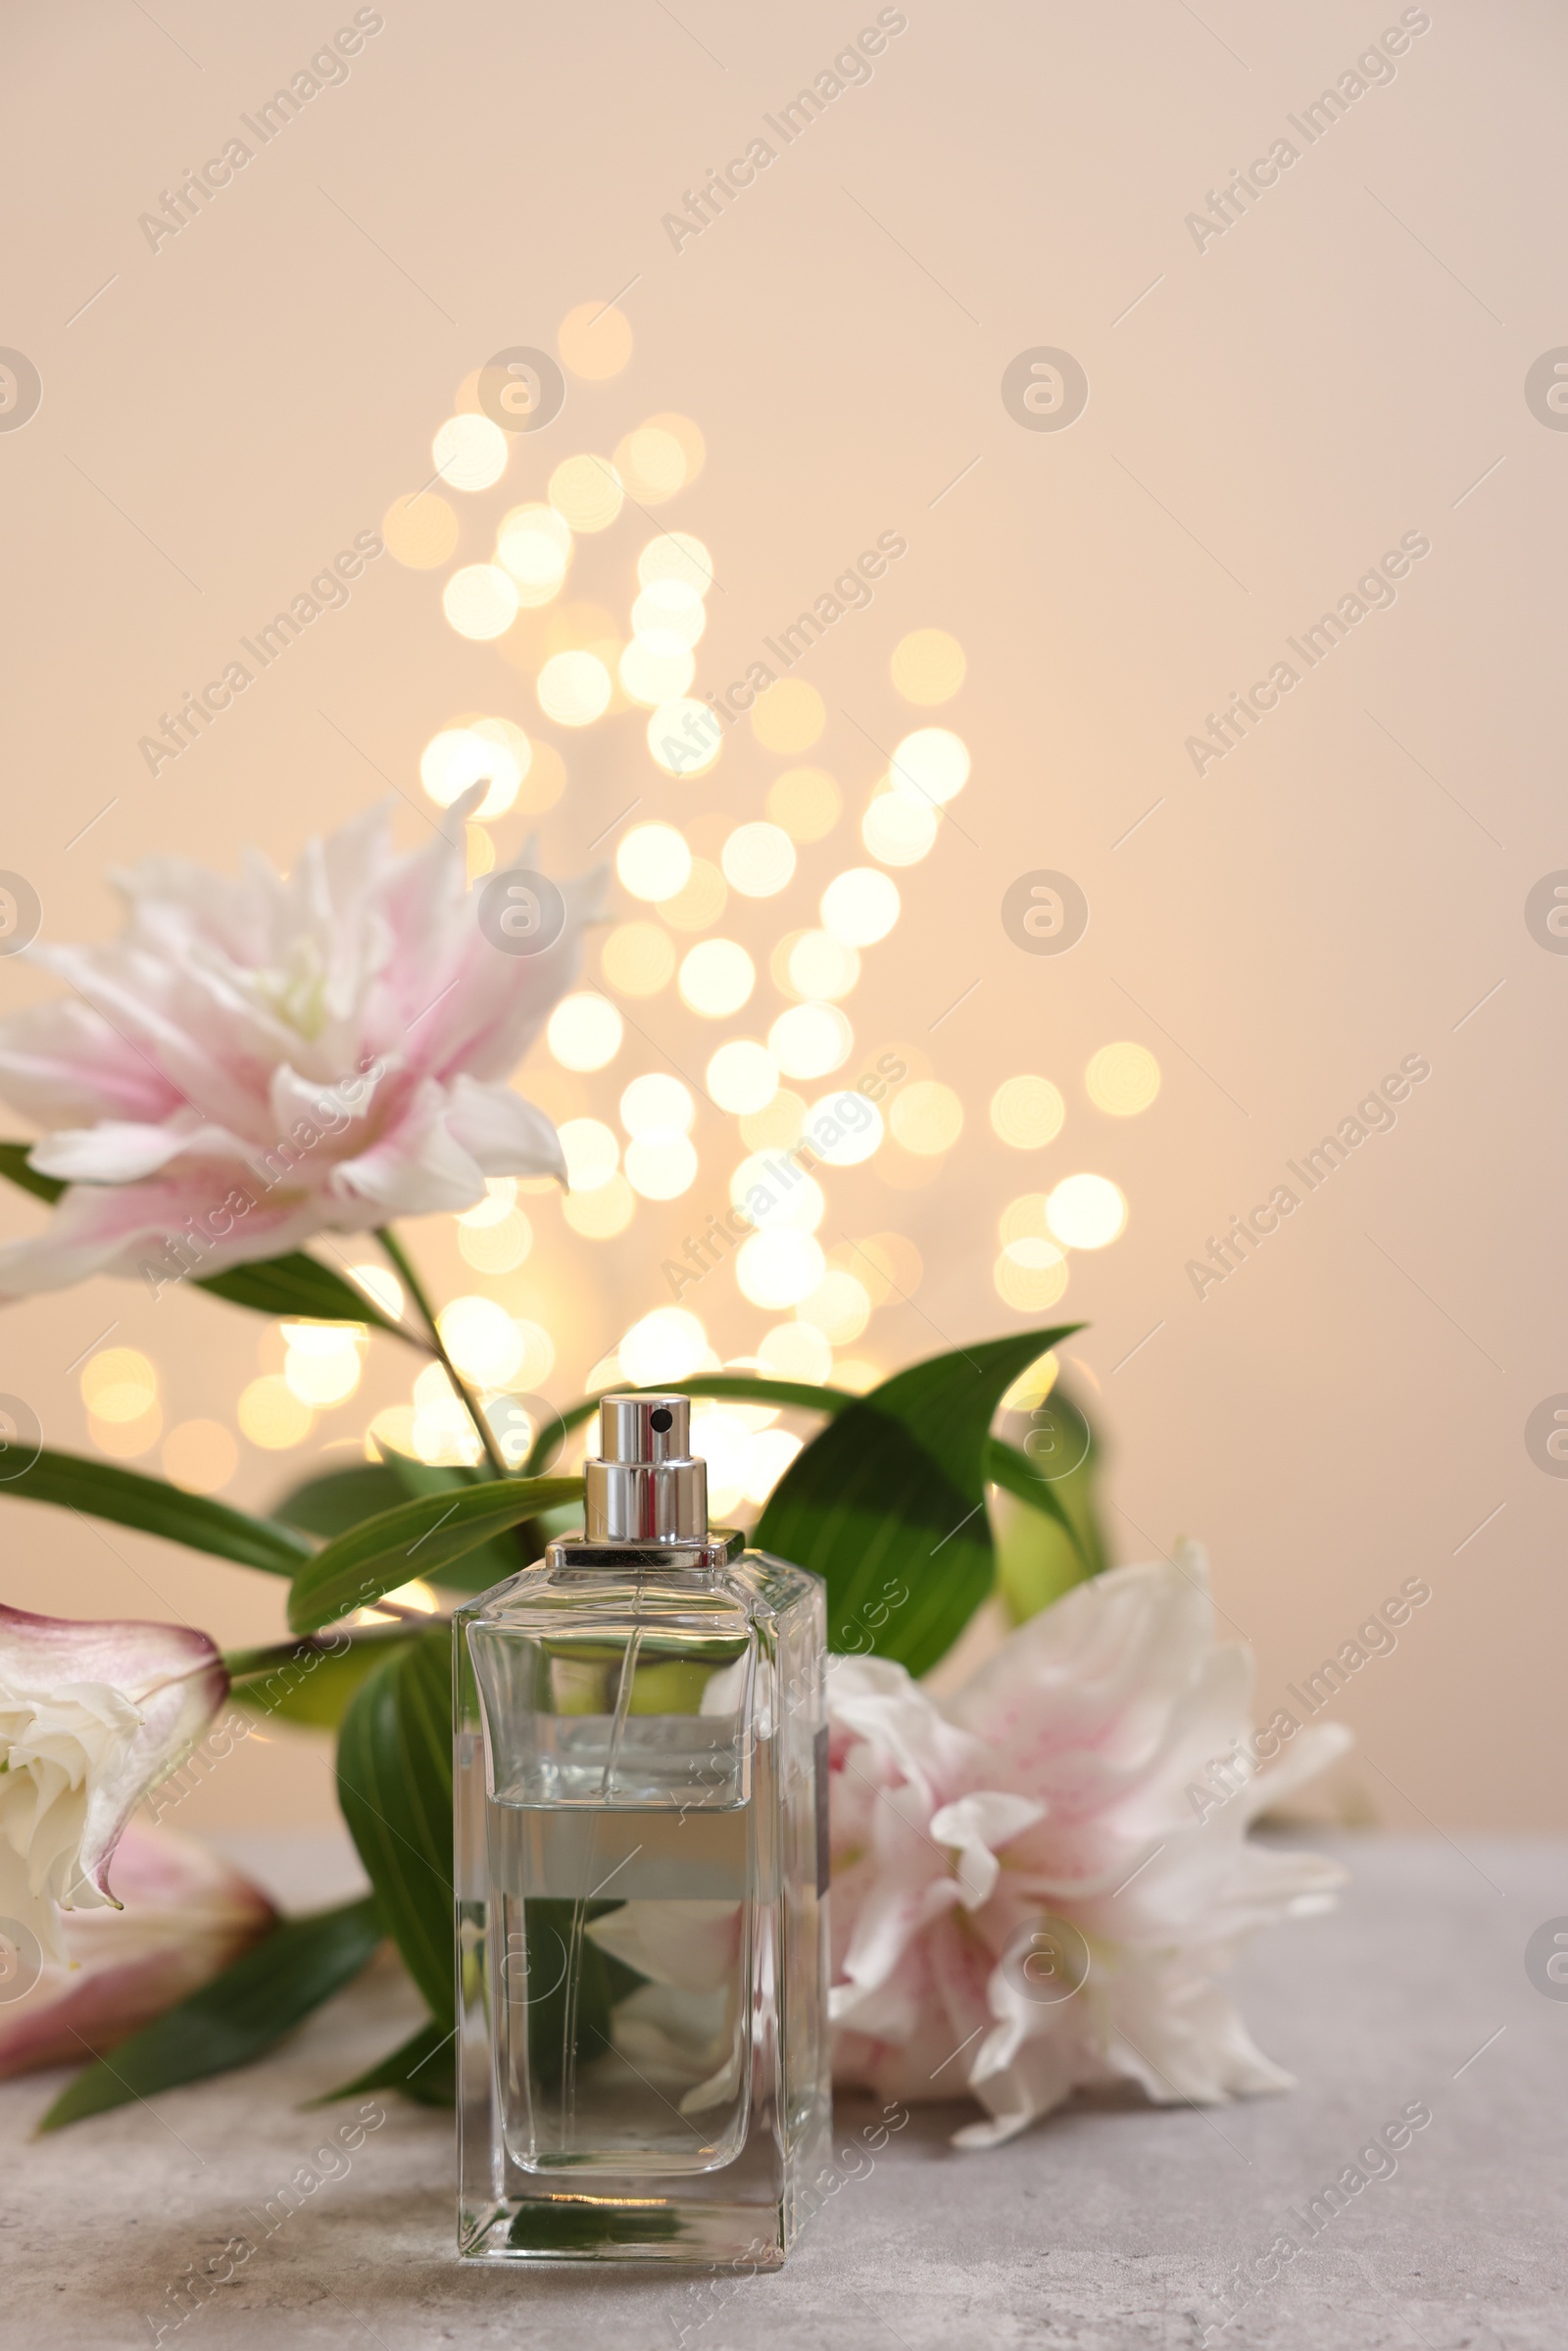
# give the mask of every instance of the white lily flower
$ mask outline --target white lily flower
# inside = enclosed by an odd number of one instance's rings
[[[0,1917],[31,1933],[48,1959],[67,1958],[59,1911],[120,1904],[108,1886],[108,1868],[134,1806],[196,1740],[227,1691],[228,1678],[216,1644],[203,1633],[181,1626],[126,1621],[77,1622],[35,1615],[0,1604]]]
[[[149,1279],[154,1286],[295,1249],[318,1232],[364,1233],[399,1215],[471,1208],[493,1176],[565,1173],[553,1124],[507,1081],[575,971],[602,883],[597,875],[563,886],[559,933],[535,954],[500,952],[482,930],[465,872],[462,820],[484,794],[477,784],[425,848],[396,855],[385,808],[375,808],[306,848],[286,879],[252,852],[237,882],[162,855],[116,878],[128,913],[122,936],[97,946],[34,945],[28,956],[66,982],[70,993],[0,1019],[0,1092],[44,1130],[29,1164],[69,1186],[43,1232],[0,1249],[0,1297],[59,1288],[100,1272]]]
[[[116,1855],[116,1879],[126,1907],[68,1911],[62,1921],[67,1960],[44,1962],[31,1985],[0,2006],[0,2080],[39,2068],[77,2063],[90,2051],[102,2055],[216,1977],[274,1927],[277,1915],[262,1890],[221,1857],[174,1833],[132,1821]]]
[[[1080,1585],[1012,1633],[967,1680],[941,1700],[887,1659],[835,1659],[827,1687],[832,1720],[834,2079],[906,2101],[944,2099],[966,2086],[991,2117],[956,2133],[956,2144],[987,2147],[1014,2134],[1082,2086],[1132,2079],[1156,2102],[1213,2102],[1292,2084],[1258,2049],[1213,1979],[1258,1927],[1329,1907],[1345,1873],[1321,1857],[1255,1844],[1246,1833],[1257,1813],[1342,1752],[1350,1735],[1340,1726],[1299,1726],[1259,1745],[1250,1733],[1251,1654],[1239,1644],[1216,1642],[1204,1555],[1185,1543],[1172,1562],[1116,1569]]]

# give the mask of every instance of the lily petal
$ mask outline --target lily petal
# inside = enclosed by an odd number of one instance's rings
[[[195,1741],[226,1692],[229,1681],[217,1647],[206,1635],[185,1627],[136,1622],[80,1623],[38,1616],[0,1604],[0,1749],[7,1767],[0,1777],[0,1891],[25,1904],[14,1914],[58,1957],[62,1946],[54,1909],[117,1903],[107,1877],[116,1846],[136,1804]]]

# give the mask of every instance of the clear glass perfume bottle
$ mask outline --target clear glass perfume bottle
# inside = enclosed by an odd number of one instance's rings
[[[803,2186],[824,2159],[830,2117],[826,1997],[827,1795],[823,1589],[819,1579],[707,1526],[706,1465],[689,1454],[689,1399],[642,1393],[602,1399],[599,1454],[585,1463],[585,1533],[549,1543],[545,1558],[462,1607],[455,1617],[456,1894],[460,2037],[460,2251],[486,2259],[782,2263],[804,2219]]]

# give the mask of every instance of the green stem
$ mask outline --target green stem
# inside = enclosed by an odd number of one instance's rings
[[[405,1626],[367,1628],[353,1634],[340,1626],[331,1631],[257,1647],[223,1652],[222,1661],[232,1682],[250,1679],[312,1655],[342,1654],[344,1638],[354,1647],[388,1645],[402,1641],[408,1637]],[[420,1612],[409,1611],[410,1620],[426,1627],[438,1620]]]
[[[378,1228],[375,1236],[407,1290],[426,1327],[432,1348],[464,1405],[478,1436],[492,1476],[503,1479],[511,1475],[475,1395],[460,1375],[441,1338],[433,1307],[403,1247],[391,1228]]]

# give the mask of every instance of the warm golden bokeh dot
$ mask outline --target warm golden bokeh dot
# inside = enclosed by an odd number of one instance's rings
[[[1001,1299],[1020,1312],[1037,1312],[1055,1303],[1067,1289],[1068,1263],[1059,1249],[1048,1239],[1026,1238],[1009,1243],[995,1262],[993,1283]]]
[[[761,1109],[741,1116],[739,1126],[741,1137],[751,1151],[788,1151],[801,1136],[807,1105],[803,1098],[791,1089],[781,1087]]]
[[[1004,1245],[1026,1239],[1046,1240],[1051,1238],[1047,1217],[1047,1196],[1038,1192],[1017,1197],[1004,1209],[999,1220],[999,1238]]]
[[[1062,1128],[1066,1108],[1060,1091],[1047,1079],[1031,1075],[1019,1075],[1004,1081],[992,1098],[990,1112],[992,1128],[1001,1141],[1017,1150],[1037,1150],[1051,1143]]]
[[[601,969],[606,982],[624,995],[642,999],[659,993],[674,975],[677,950],[666,932],[652,922],[634,921],[618,925],[605,940],[601,953]]]
[[[696,1103],[691,1092],[680,1080],[665,1072],[652,1071],[635,1078],[621,1091],[618,1113],[629,1134],[642,1137],[688,1133],[695,1121]]]
[[[832,1369],[832,1347],[824,1331],[813,1322],[798,1320],[775,1325],[764,1334],[758,1347],[758,1360],[765,1372],[776,1378],[818,1385],[826,1381]]]
[[[604,713],[611,700],[612,680],[608,667],[595,654],[585,651],[567,651],[551,656],[540,671],[536,690],[543,713],[561,725],[587,726]]]
[[[148,1356],[130,1347],[112,1347],[92,1355],[81,1371],[79,1385],[83,1401],[94,1418],[108,1423],[131,1423],[155,1409],[158,1393],[157,1373]]]
[[[710,1352],[705,1328],[695,1312],[675,1306],[665,1306],[649,1312],[624,1335],[618,1350],[619,1377],[642,1387],[691,1377],[703,1366]]]
[[[1159,1091],[1161,1075],[1157,1060],[1148,1049],[1134,1042],[1117,1042],[1102,1048],[1092,1057],[1085,1072],[1085,1086],[1092,1103],[1108,1114],[1124,1117],[1135,1115],[1152,1105]]]
[[[458,634],[471,641],[488,641],[504,634],[515,618],[518,611],[517,587],[511,574],[499,565],[485,563],[463,566],[449,576],[443,588],[443,608],[449,623]]]
[[[706,460],[706,441],[702,430],[693,418],[677,412],[662,412],[646,419],[648,427],[666,434],[676,442],[680,449],[685,463],[685,480],[688,484],[696,479],[702,470]]]
[[[795,987],[790,977],[790,962],[796,949],[807,935],[806,931],[797,928],[786,932],[775,942],[769,955],[769,971],[773,984],[782,994],[800,996],[806,992]]]
[[[668,902],[683,890],[693,871],[692,853],[680,832],[670,824],[655,821],[632,826],[622,838],[616,852],[616,872],[623,887],[634,897],[652,903]]]
[[[443,1344],[461,1375],[484,1387],[497,1387],[515,1377],[521,1368],[524,1344],[518,1327],[498,1300],[475,1293],[455,1298],[438,1312],[437,1323]]]
[[[961,1100],[952,1088],[937,1080],[918,1080],[904,1086],[892,1099],[889,1124],[898,1143],[918,1156],[936,1156],[953,1148],[964,1125]]]
[[[1083,1249],[1101,1248],[1117,1239],[1127,1223],[1127,1202],[1119,1188],[1109,1179],[1088,1172],[1071,1175],[1056,1186],[1047,1200],[1046,1212],[1050,1234],[1064,1247]]]
[[[887,865],[909,866],[926,857],[935,843],[941,819],[938,808],[888,789],[873,797],[861,820],[861,839],[869,853]]]
[[[656,630],[633,638],[622,652],[618,666],[619,681],[629,699],[653,710],[684,698],[695,674],[695,656],[689,644],[669,632]],[[681,772],[694,772],[698,770],[683,767]]]
[[[410,1458],[417,1458],[414,1435],[415,1411],[410,1405],[394,1405],[377,1412],[367,1429],[364,1451],[366,1460],[373,1462],[380,1460],[385,1452],[396,1452]]]
[[[329,1408],[348,1399],[360,1385],[364,1327],[346,1327],[327,1324],[284,1322],[280,1327],[287,1347],[282,1378],[297,1400],[316,1409]]]
[[[773,1312],[797,1306],[820,1288],[827,1265],[820,1246],[812,1234],[784,1226],[753,1233],[736,1254],[734,1262],[737,1285],[753,1304]]]
[[[823,892],[819,906],[824,931],[845,946],[858,949],[873,945],[885,938],[895,926],[901,909],[901,898],[897,883],[877,867],[857,867],[838,874]]]
[[[458,722],[434,735],[420,756],[420,778],[427,797],[438,807],[447,808],[478,782],[486,782],[489,790],[470,817],[477,822],[489,822],[514,805],[522,779],[532,762],[532,748],[524,730],[506,718],[480,718]]]
[[[361,1262],[345,1268],[357,1287],[394,1320],[400,1320],[404,1314],[406,1302],[403,1286],[388,1266]]]
[[[701,596],[706,596],[713,581],[713,568],[710,555],[705,543],[687,532],[671,532],[657,537],[644,547],[638,559],[637,573],[640,585],[646,589],[661,581],[673,581],[693,588]]]
[[[923,1262],[918,1249],[906,1235],[885,1230],[841,1247],[834,1259],[854,1274],[866,1290],[873,1307],[885,1303],[890,1297],[911,1298],[923,1278]]]
[[[605,381],[623,370],[633,350],[633,330],[621,311],[597,300],[575,306],[564,318],[558,331],[558,347],[564,365],[578,376],[590,381]]]
[[[918,706],[936,706],[952,698],[963,683],[967,663],[961,647],[950,633],[935,627],[916,630],[905,636],[894,650],[890,664],[893,683],[903,698]]]
[[[191,1420],[175,1426],[165,1440],[161,1460],[166,1478],[185,1491],[202,1494],[216,1494],[228,1483],[238,1465],[238,1449],[230,1430],[210,1420]]]
[[[593,1117],[565,1120],[559,1126],[558,1133],[566,1167],[568,1189],[573,1193],[590,1191],[609,1182],[619,1164],[620,1151],[618,1139],[607,1124]]]
[[[793,877],[797,861],[794,844],[788,831],[778,824],[751,821],[736,828],[725,840],[721,855],[722,871],[730,884],[745,896],[760,899],[778,895]]]
[[[782,1073],[789,1077],[810,1079],[825,1076],[843,1065],[853,1048],[854,1034],[850,1022],[836,1004],[811,1002],[794,1005],[779,1015],[770,1028],[767,1043]]]
[[[784,1229],[814,1233],[826,1213],[826,1200],[822,1189],[812,1176],[800,1177],[785,1191],[773,1167],[764,1154],[752,1154],[732,1171],[729,1189],[730,1203],[751,1215],[760,1228],[770,1231]]]
[[[727,904],[728,894],[721,870],[707,858],[693,857],[686,881],[678,891],[661,903],[660,911],[664,921],[678,930],[690,932],[706,929],[721,917]]]
[[[452,507],[435,492],[423,491],[395,499],[382,516],[380,530],[387,551],[405,567],[428,570],[445,563],[456,549],[460,532],[458,516]]]
[[[832,937],[825,930],[808,930],[792,935],[785,963],[788,987],[802,999],[834,1002],[852,991],[859,977],[860,959],[857,950]]]
[[[504,1213],[497,1221],[478,1227],[468,1226],[460,1219],[458,1238],[459,1249],[466,1262],[481,1273],[496,1276],[513,1271],[525,1261],[531,1248],[532,1234],[528,1221],[519,1210],[513,1209]]]
[[[955,797],[962,788],[970,774],[970,758],[966,747],[957,735],[941,727],[919,728],[902,740],[894,751],[890,767],[891,788],[915,800],[940,806]]]
[[[664,1131],[635,1137],[627,1146],[624,1155],[625,1176],[633,1189],[645,1198],[662,1201],[677,1198],[689,1190],[699,1170],[696,1151],[686,1136]]]
[[[778,1068],[766,1047],[754,1039],[733,1039],[717,1049],[709,1061],[706,1076],[708,1094],[720,1109],[742,1116],[753,1116],[765,1110],[778,1092]]]
[[[143,1415],[131,1421],[107,1420],[88,1413],[88,1434],[95,1447],[113,1459],[133,1459],[145,1455],[156,1445],[162,1430],[162,1414],[156,1400]]]
[[[457,1221],[461,1228],[479,1229],[500,1224],[514,1207],[517,1194],[517,1180],[511,1177],[487,1178],[484,1198],[469,1208],[458,1213]]]
[[[242,1433],[257,1446],[270,1450],[287,1449],[304,1442],[315,1422],[311,1408],[293,1394],[283,1376],[266,1375],[250,1383],[242,1392],[238,1401],[237,1415]]]
[[[660,578],[642,589],[632,605],[631,621],[634,634],[661,632],[673,635],[694,646],[703,636],[707,620],[706,608],[697,589],[682,580]]]
[[[624,491],[617,471],[608,459],[587,452],[565,459],[552,471],[548,486],[549,502],[563,516],[574,532],[589,534],[605,529],[616,519],[624,501]]]
[[[572,552],[572,535],[564,517],[549,506],[533,505],[514,509],[504,519],[497,537],[496,558],[514,580],[520,603],[527,608],[548,604],[561,590]]]
[[[769,786],[765,802],[767,817],[798,844],[808,845],[825,837],[837,822],[843,804],[836,780],[824,770],[808,765],[783,771]]]
[[[687,456],[679,440],[660,425],[647,422],[622,438],[613,452],[613,462],[629,496],[646,508],[660,505],[683,489],[688,479]]]
[[[688,952],[681,963],[678,982],[680,996],[689,1008],[707,1018],[726,1018],[744,1006],[756,985],[756,968],[750,955],[738,942],[723,938],[704,940]]]
[[[1002,1402],[1004,1411],[1034,1411],[1045,1400],[1054,1387],[1059,1371],[1059,1365],[1054,1351],[1049,1351],[1024,1370],[1004,1394]]]
[[[826,711],[819,693],[805,681],[785,678],[764,691],[751,711],[751,728],[758,743],[766,749],[785,755],[807,751],[819,739],[826,722]]]
[[[636,1195],[624,1176],[617,1171],[603,1184],[583,1193],[569,1193],[563,1198],[563,1214],[569,1227],[583,1238],[602,1241],[615,1238],[630,1224],[636,1209]]]
[[[722,749],[723,735],[719,722],[708,705],[689,697],[682,696],[662,703],[652,711],[647,724],[646,739],[651,758],[666,774],[689,779],[707,774],[716,763]],[[681,648],[688,667],[696,666],[689,647]]]
[[[838,1265],[829,1265],[815,1288],[798,1302],[797,1313],[801,1320],[816,1328],[833,1347],[852,1344],[865,1330],[873,1305],[866,1287],[858,1276]]]
[[[546,617],[542,645],[544,658],[550,658],[563,651],[591,651],[607,641],[617,645],[615,618],[607,608],[592,601],[574,600],[552,611]]]
[[[451,417],[437,430],[432,445],[432,459],[439,475],[451,488],[471,493],[490,487],[505,469],[510,452],[508,435],[487,415],[467,414]]]
[[[583,1073],[606,1067],[618,1052],[624,1032],[620,1013],[609,1000],[596,992],[584,991],[564,997],[552,1012],[546,1032],[550,1052],[564,1067]]]

